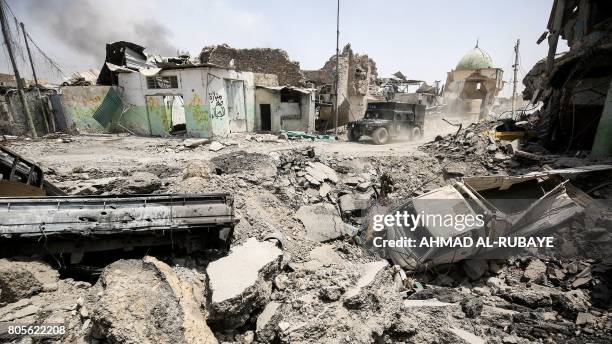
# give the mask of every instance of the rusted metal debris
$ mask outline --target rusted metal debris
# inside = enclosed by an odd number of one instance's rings
[[[4,147],[0,147],[0,172],[4,178],[0,182],[0,248],[0,257],[37,254],[50,255],[68,255],[72,263],[78,263],[86,253],[115,250],[131,250],[138,247],[152,247],[167,246],[187,252],[202,251],[210,249],[228,251],[237,219],[234,215],[233,198],[230,194],[184,195],[171,194],[163,195],[68,196],[52,184],[44,180],[42,169],[38,166]]]
[[[0,197],[5,196],[44,196],[42,195],[55,196],[66,195],[65,193],[44,179],[42,170],[39,166],[17,154],[3,146],[0,146],[0,173],[2,177],[0,180]]]
[[[168,246],[190,252],[212,249],[228,250],[236,221],[233,206],[233,197],[227,194],[205,195],[103,196],[74,197],[70,196],[50,197],[20,197],[0,198],[0,255],[4,257],[27,254],[44,253],[56,254],[69,252],[73,263],[78,262],[83,253],[140,247]]]
[[[520,176],[493,176],[471,177],[412,199],[394,208],[389,214],[406,211],[411,214],[445,214],[475,217],[480,214],[484,215],[484,225],[469,226],[460,231],[442,225],[420,226],[414,231],[394,224],[385,228],[386,240],[397,240],[405,237],[415,239],[418,243],[425,237],[456,238],[469,237],[473,239],[484,238],[494,241],[501,236],[512,237],[534,237],[550,231],[554,232],[562,228],[564,224],[587,212],[609,217],[609,213],[599,206],[595,200],[569,182],[566,178],[589,172],[603,172],[612,170],[612,165],[593,165],[573,168],[535,172]],[[455,249],[429,247],[404,247],[384,248],[385,255],[395,263],[406,269],[415,270],[459,261],[471,258],[498,258],[502,255],[508,255],[512,250],[501,252],[481,247],[472,246]]]

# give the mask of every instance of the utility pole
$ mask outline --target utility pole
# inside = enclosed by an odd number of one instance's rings
[[[334,109],[334,134],[337,138],[338,130],[338,98],[339,68],[339,32],[340,34],[339,27],[339,12],[340,0],[337,0],[337,22],[336,57],[336,61],[335,84],[335,89],[334,94],[335,92]]]
[[[19,97],[21,101],[23,108],[27,118],[28,124],[30,128],[32,136],[34,139],[38,138],[31,113],[28,107],[25,96],[23,84],[14,58],[10,36],[8,26],[6,19],[4,5],[4,1],[0,0],[0,22],[5,43],[6,43],[7,51],[14,71],[14,75],[16,79]]]
[[[514,48],[515,54],[515,61],[513,67],[514,74],[513,79],[513,83],[512,104],[512,119],[516,119],[516,102],[515,104],[516,99],[517,83],[518,61],[519,51],[520,39],[517,39],[516,44]]]
[[[50,131],[45,109],[45,105],[40,92],[39,84],[35,69],[28,41],[27,33],[26,33],[24,25],[22,21],[20,24],[23,34],[27,52],[28,54],[30,65],[31,65],[32,73],[35,84],[40,105],[41,105],[41,110],[43,114],[44,124],[45,124],[46,132],[49,133]]]
[[[20,24],[23,34],[27,52],[28,54],[29,60],[32,70],[33,77],[36,85],[39,85],[32,57],[28,42],[28,38],[25,29],[23,22],[20,23]]]

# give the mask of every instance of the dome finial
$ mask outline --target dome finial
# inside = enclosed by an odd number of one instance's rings
[[[479,46],[479,38],[477,38],[477,40],[475,48],[478,48]]]

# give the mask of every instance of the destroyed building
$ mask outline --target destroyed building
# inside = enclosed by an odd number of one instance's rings
[[[279,87],[278,77],[288,79],[289,72],[284,74],[277,70],[277,74],[265,74],[190,60],[188,56],[166,57],[144,54],[144,47],[128,42],[108,43],[106,61],[95,85],[62,87],[59,91],[56,110],[64,119],[66,132],[91,133],[125,132],[145,136],[166,136],[183,133],[188,136],[200,138],[225,137],[231,133],[262,131],[278,133],[282,130],[313,131],[315,117],[314,90],[295,86]],[[267,61],[264,55],[252,55],[253,59]],[[279,50],[268,50],[274,53],[282,55]],[[294,78],[294,83],[299,83],[299,78]],[[271,62],[270,67],[280,64]],[[79,79],[76,84],[84,83]]]
[[[362,118],[365,112],[370,94],[370,87],[375,84],[378,74],[375,61],[367,55],[361,55],[354,52],[348,43],[342,50],[338,58],[338,125],[342,126],[348,122]],[[317,89],[317,105],[319,109],[319,114],[317,127],[321,129],[328,129],[334,126],[333,107],[335,96],[334,88],[336,71],[336,57],[332,56],[321,69],[304,71],[307,82],[314,84]]]
[[[610,103],[612,99],[612,88],[610,84],[612,77],[612,25],[610,20],[612,9],[610,1],[586,0],[556,0],[551,10],[546,32],[539,38],[540,43],[548,36],[549,50],[548,57],[535,65],[523,80],[525,87],[523,98],[534,104],[543,103],[542,109],[534,115],[533,120],[537,125],[539,137],[548,149],[557,151],[578,150],[591,150],[594,155],[612,155],[612,107]],[[569,47],[569,52],[557,53],[558,38],[566,40]]]
[[[487,118],[490,108],[499,92],[503,87],[503,69],[495,67],[489,54],[487,53],[477,45],[459,60],[458,65],[454,69],[447,73],[447,79],[444,88],[444,98],[447,105],[447,113],[469,119],[474,120]]]
[[[210,46],[203,48],[199,56],[200,63],[210,63],[219,66],[234,69],[238,71],[247,71],[257,73],[278,75],[278,84],[282,86],[305,86],[304,76],[300,69],[298,62],[291,61],[286,51],[279,49],[262,48],[242,49],[232,48],[226,44]]]
[[[441,104],[442,100],[439,94],[440,92],[438,80],[434,86],[433,86],[424,81],[407,79],[405,75],[399,71],[387,78],[379,78],[376,83],[381,86],[375,85],[371,88],[376,90],[371,94],[381,100],[407,103],[412,104],[423,104],[430,109]]]

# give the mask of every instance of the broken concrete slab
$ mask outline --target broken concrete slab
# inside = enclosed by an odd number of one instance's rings
[[[59,273],[49,265],[43,262],[33,261],[13,261],[5,259],[0,259],[0,302],[12,303],[31,296],[50,288],[51,285],[56,284],[59,279]]]
[[[338,178],[337,173],[331,168],[327,166],[320,162],[308,162],[304,172],[306,172],[305,177],[311,184],[315,185],[319,185],[325,181],[329,181],[333,183],[338,183]]]
[[[206,144],[211,141],[208,139],[201,139],[193,138],[190,138],[186,139],[182,142],[183,146],[190,148],[193,148],[202,145]]]
[[[276,333],[277,324],[281,321],[282,317],[279,311],[281,303],[272,301],[265,305],[264,309],[261,313],[257,318],[255,331],[258,342],[264,343],[268,343],[274,340]]]
[[[349,213],[354,211],[359,208],[355,205],[355,201],[353,195],[351,194],[345,194],[340,197],[339,200],[341,210],[345,213]]]
[[[347,290],[344,296],[344,304],[349,308],[356,308],[364,302],[364,298],[366,295],[361,291],[371,285],[376,279],[389,265],[386,260],[382,260],[359,265],[361,266],[359,268],[360,276],[355,285]]]
[[[136,194],[149,194],[155,191],[161,186],[161,182],[158,176],[154,174],[147,172],[136,172],[127,178],[117,180],[119,193]]]
[[[453,162],[446,164],[443,169],[444,172],[449,175],[460,176],[464,176],[467,172],[467,168],[468,170],[467,164],[459,162]]]
[[[319,196],[322,197],[326,197],[329,193],[331,190],[331,186],[327,183],[325,182],[321,184],[321,185],[319,188]]]
[[[217,141],[212,141],[209,147],[209,150],[215,152],[220,150],[226,147],[221,143]]]
[[[322,242],[335,239],[344,235],[344,224],[336,209],[333,205],[326,203],[321,203],[312,205],[304,206],[299,208],[296,214],[296,218],[301,221],[305,228],[307,238],[314,241]]]
[[[547,268],[546,264],[542,261],[538,259],[533,259],[528,265],[525,270],[523,274],[523,278],[528,281],[532,281],[537,282],[542,280],[545,276]]]
[[[535,309],[541,307],[550,307],[552,304],[551,294],[548,292],[540,290],[523,289],[517,290],[510,289],[509,291],[500,291],[499,296],[508,301],[521,305]]]
[[[233,248],[229,255],[213,262],[208,265],[207,270],[211,292],[211,321],[228,330],[239,327],[244,325],[254,310],[260,308],[268,302],[272,291],[272,281],[279,271],[282,258],[282,250],[270,241],[260,242],[254,238],[250,238],[243,245]]]
[[[597,319],[596,317],[589,313],[581,312],[579,313],[578,313],[575,321],[576,325],[584,325],[590,323],[595,323]]]
[[[346,263],[346,260],[340,257],[338,253],[335,251],[335,247],[332,245],[327,244],[316,247],[312,250],[309,255],[310,259],[319,261],[325,265],[340,265]]]
[[[94,338],[104,338],[112,342],[125,342],[136,343],[153,342],[196,343],[217,344],[216,339],[206,324],[206,316],[196,295],[203,293],[204,283],[196,284],[181,280],[169,266],[151,257],[146,257],[142,260],[120,260],[106,267],[95,286],[91,289],[86,304],[91,313],[92,333]]]

